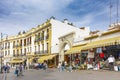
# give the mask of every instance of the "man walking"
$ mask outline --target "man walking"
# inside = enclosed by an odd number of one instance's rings
[[[115,59],[111,54],[108,58],[108,59],[110,70],[113,70],[114,69],[114,65]]]

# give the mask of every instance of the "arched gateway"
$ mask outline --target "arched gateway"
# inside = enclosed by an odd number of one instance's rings
[[[70,49],[72,46],[73,45],[74,33],[72,33],[74,32],[70,33],[59,38],[59,45],[60,43],[59,48],[59,60],[60,62],[64,61],[64,58],[66,50],[65,48]]]

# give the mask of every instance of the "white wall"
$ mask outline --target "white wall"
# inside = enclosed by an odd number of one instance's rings
[[[114,33],[107,35],[96,37],[98,38],[90,39],[93,41],[103,40],[106,39],[116,37],[120,36],[120,32],[115,32],[117,33]]]
[[[95,38],[88,40],[84,41],[86,40],[81,40],[74,42],[74,46],[77,45],[78,45],[90,42],[93,41],[91,42],[95,41],[102,40],[110,38],[116,37],[120,36],[120,32],[115,32],[117,33],[108,34],[110,35],[99,36],[96,38]]]
[[[73,26],[66,24],[68,23],[64,23],[62,22],[57,20],[51,19],[51,21],[50,21],[52,25],[52,46],[54,46],[54,45],[59,43],[59,42],[58,38],[71,32],[75,32],[75,34],[74,38],[78,38],[78,37],[82,38],[88,36],[90,31],[88,27],[87,27],[83,30]],[[55,50],[54,49],[54,51],[55,51]]]
[[[55,46],[51,46],[51,53],[58,53],[59,51],[59,45],[53,45]]]

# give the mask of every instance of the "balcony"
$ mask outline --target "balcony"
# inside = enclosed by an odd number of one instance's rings
[[[34,52],[36,56],[38,54],[43,54],[48,53],[48,50],[44,50],[46,51],[38,51]]]
[[[17,44],[12,46],[14,47],[13,48],[23,47],[22,46],[21,44]]]
[[[39,39],[35,39],[34,43],[39,42]]]
[[[13,57],[18,57],[20,55],[14,54]]]
[[[26,43],[23,45],[26,46]]]
[[[32,43],[28,42],[27,41],[27,45],[30,45]]]
[[[48,50],[45,50],[44,53],[48,53]]]
[[[19,47],[18,43],[16,46],[15,44],[15,47]]]
[[[13,45],[13,48],[15,48],[15,45]]]
[[[37,54],[43,54],[45,52],[43,51],[37,51],[33,53]]]
[[[10,46],[7,47],[10,48]]]
[[[18,45],[21,46],[22,46],[22,44]]]
[[[41,37],[41,38],[34,39],[36,40],[34,41],[35,43],[41,41],[43,41],[45,39]]]
[[[40,54],[40,51],[35,51],[37,52],[33,52],[36,54]]]
[[[21,52],[20,56],[26,56],[26,54],[22,53]]]

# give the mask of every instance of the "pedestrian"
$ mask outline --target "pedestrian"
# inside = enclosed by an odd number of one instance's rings
[[[7,76],[7,69],[8,69],[7,65],[4,65],[3,68],[4,71],[3,80],[6,80]]]
[[[65,68],[65,65],[64,60],[61,65],[62,69],[63,72]]]
[[[14,74],[18,77],[19,75],[19,68],[17,64],[15,70]]]
[[[64,66],[66,70],[67,68],[67,62],[65,60],[64,64],[66,65]]]
[[[57,67],[59,72],[63,71],[62,70],[61,62],[59,62]]]
[[[7,73],[7,69],[8,69],[7,65],[4,65],[3,68],[5,73]]]
[[[43,70],[46,70],[48,67],[46,60],[43,64]]]
[[[23,66],[24,65],[20,64],[19,69],[19,75],[23,76]]]
[[[72,68],[75,72],[77,68],[76,64],[77,63],[73,61],[72,64]]]
[[[7,73],[11,72],[10,71],[10,66],[9,65],[5,66],[7,67]]]
[[[115,60],[114,56],[110,55],[108,58],[108,61],[110,70],[113,70],[114,68],[114,64]]]
[[[73,66],[72,68],[71,62],[68,68],[68,72],[72,72],[73,70]]]

